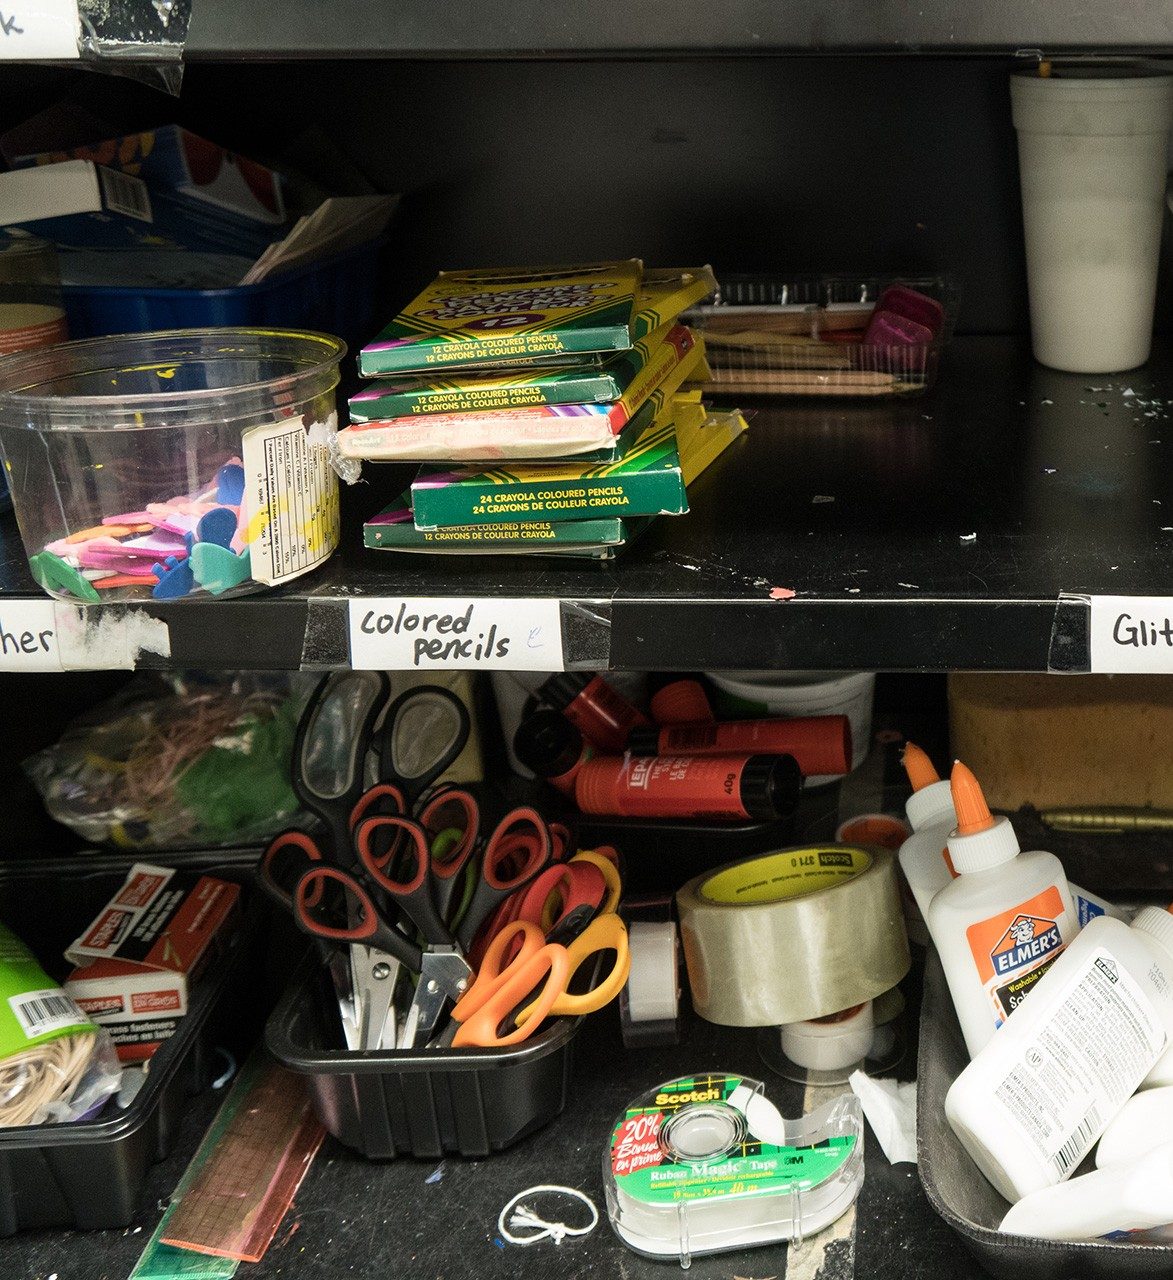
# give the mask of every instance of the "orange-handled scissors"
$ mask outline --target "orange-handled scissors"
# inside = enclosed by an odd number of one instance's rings
[[[439,1041],[457,1047],[500,1047],[515,1044],[529,1037],[565,990],[570,974],[570,961],[566,949],[556,944],[546,944],[541,929],[530,921],[515,921],[500,932],[490,945],[474,981],[452,1010],[453,1028]],[[509,1027],[515,1010],[526,1001],[533,1012],[530,1024]],[[518,938],[521,944],[520,950],[506,965],[502,962]],[[530,1000],[536,990],[537,998]]]
[[[610,972],[590,990],[580,995],[564,989],[544,1013],[536,1000],[528,1004],[516,1014],[517,1025],[525,1026],[548,1015],[577,1016],[596,1011],[618,996],[629,976],[631,963],[626,925],[618,915],[610,912],[595,917],[584,931],[566,945],[569,967],[565,986],[569,986],[579,969],[602,951],[615,951],[615,962]]]

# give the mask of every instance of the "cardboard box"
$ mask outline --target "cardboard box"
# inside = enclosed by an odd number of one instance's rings
[[[189,988],[211,956],[224,944],[239,905],[240,886],[199,873],[183,873],[147,864],[135,864],[121,888],[81,936],[65,952],[66,959],[76,966],[65,982],[65,989],[86,1014],[109,1031],[123,1062],[140,1062],[150,1057],[162,1041],[172,1035],[189,1006]]]

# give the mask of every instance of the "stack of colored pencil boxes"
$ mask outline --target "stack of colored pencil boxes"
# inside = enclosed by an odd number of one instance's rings
[[[442,272],[360,355],[359,372],[376,380],[350,400],[350,425],[338,435],[342,455],[365,461],[424,462],[409,490],[364,526],[367,547],[416,552],[543,553],[609,559],[657,515],[687,512],[687,485],[746,428],[740,413],[710,414],[693,384],[709,378],[702,341],[678,321],[681,312],[711,294],[716,285],[710,269],[649,271],[635,260],[565,268]]]

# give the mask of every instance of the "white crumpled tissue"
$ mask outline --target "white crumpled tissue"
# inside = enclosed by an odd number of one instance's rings
[[[916,1084],[884,1079],[873,1079],[857,1069],[849,1078],[850,1087],[859,1099],[866,1117],[874,1133],[890,1163],[917,1162],[916,1124]]]

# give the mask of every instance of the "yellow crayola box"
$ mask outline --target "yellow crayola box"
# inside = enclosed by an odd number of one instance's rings
[[[633,260],[568,267],[471,270],[441,273],[360,353],[359,372],[363,376],[497,365],[519,360],[568,357],[626,350],[632,346],[631,320],[643,273],[642,262]]]

